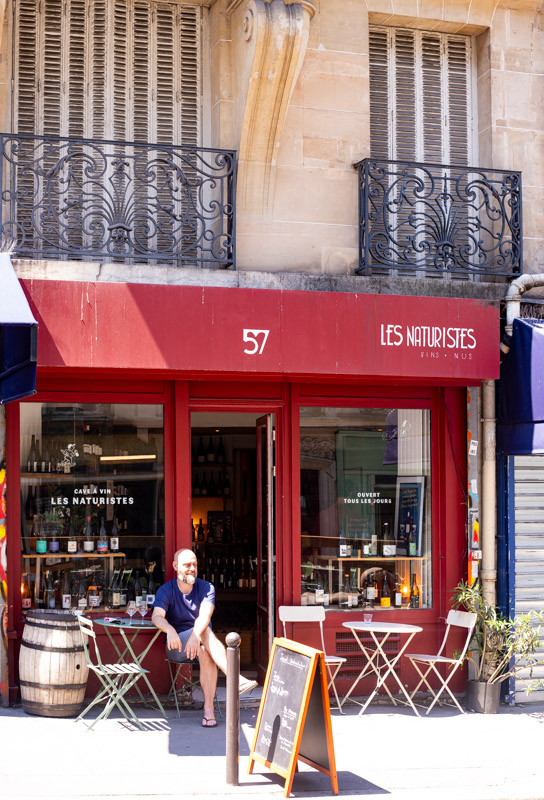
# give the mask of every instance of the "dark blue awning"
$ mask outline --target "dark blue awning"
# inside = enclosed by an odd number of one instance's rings
[[[36,393],[37,342],[37,323],[32,314],[28,302],[13,268],[8,254],[0,254],[0,404],[20,399]]]
[[[499,446],[506,455],[544,453],[544,320],[515,319],[513,325],[512,343],[510,351],[501,368],[498,409],[498,424],[497,433]]]

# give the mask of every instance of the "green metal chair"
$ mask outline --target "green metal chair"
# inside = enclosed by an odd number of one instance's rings
[[[102,662],[92,620],[83,616],[77,617],[82,637],[84,650],[89,669],[97,675],[102,687],[96,696],[77,718],[76,722],[82,719],[96,705],[105,701],[105,707],[95,720],[87,727],[90,731],[101,719],[107,719],[114,708],[118,709],[123,716],[142,730],[146,730],[144,726],[136,716],[125,698],[127,693],[148,671],[135,662],[111,664]],[[89,637],[93,640],[96,659],[96,664],[92,658],[89,646]]]

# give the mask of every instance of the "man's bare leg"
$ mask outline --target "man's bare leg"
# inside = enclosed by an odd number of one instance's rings
[[[208,627],[201,638],[201,642],[213,661],[226,676],[227,672],[227,661],[226,648],[213,632]],[[256,682],[249,680],[243,676],[239,677],[239,688],[240,692],[245,691],[256,686]]]
[[[207,721],[215,720],[214,709],[214,700],[216,691],[217,679],[217,666],[208,652],[205,648],[201,648],[199,653],[200,675],[200,681],[204,697],[204,704],[203,715],[204,717],[203,726],[215,727],[214,723],[207,725]]]

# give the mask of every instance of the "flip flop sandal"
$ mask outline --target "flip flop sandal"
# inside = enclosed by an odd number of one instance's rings
[[[207,728],[213,728],[217,727],[217,722],[215,718],[208,718],[204,717],[202,721],[202,727]]]

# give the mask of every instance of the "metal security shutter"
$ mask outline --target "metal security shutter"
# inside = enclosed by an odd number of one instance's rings
[[[515,494],[515,614],[527,613],[531,609],[539,611],[544,609],[544,456],[540,455],[514,456]],[[521,703],[544,701],[544,689],[527,694],[524,690],[526,684],[523,680],[524,673],[520,673],[515,682],[515,701]],[[544,678],[544,667],[534,669],[533,677]]]
[[[470,38],[430,32],[378,26],[371,26],[369,33],[370,73],[370,151],[372,157],[436,163],[466,165],[471,164],[472,118],[471,76],[472,66]]]
[[[14,132],[22,133],[179,144],[194,146],[201,144],[201,7],[141,0],[19,0],[15,3],[14,70]]]

